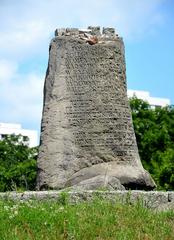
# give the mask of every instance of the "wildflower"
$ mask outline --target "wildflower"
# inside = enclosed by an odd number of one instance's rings
[[[14,210],[18,208],[18,205],[13,205],[11,208],[11,210]]]
[[[63,206],[59,208],[58,211],[61,212],[65,209],[64,208]]]
[[[8,211],[9,210],[9,206],[4,205],[6,206],[3,207],[5,208],[3,209]]]
[[[18,211],[16,211],[18,210],[14,211],[14,215],[18,215]]]

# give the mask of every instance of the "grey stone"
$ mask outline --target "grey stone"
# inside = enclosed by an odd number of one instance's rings
[[[130,192],[130,202],[134,203],[135,202],[139,201],[146,207],[153,209],[157,208],[159,205],[168,203],[168,193],[166,192],[151,191],[147,192],[143,191],[132,191],[134,192]]]
[[[116,36],[115,31],[115,29],[113,28],[103,28],[103,32],[102,32],[105,36],[110,37],[115,37]]]
[[[148,190],[151,189],[153,183],[148,173],[144,170],[138,167],[129,165],[125,165],[117,164],[119,163],[113,161],[113,162],[106,163],[102,163],[94,165],[84,168],[71,176],[67,181],[66,185],[68,186],[75,185],[87,179],[95,177],[99,175],[105,175],[114,177],[118,178],[122,185],[129,189],[142,189],[144,188]]]
[[[160,204],[154,209],[158,212],[164,211],[162,212],[167,211],[174,211],[174,202],[169,202],[164,204]]]
[[[72,188],[68,188],[64,190],[54,191],[53,190],[49,191],[32,191],[20,193],[16,192],[10,192],[0,193],[0,199],[7,200],[19,201],[38,200],[42,201],[43,200],[53,200],[58,201],[62,199],[62,196],[67,196],[67,200],[72,204],[84,201],[90,201],[97,197],[102,200],[102,199],[116,203],[131,204],[135,204],[138,202],[143,206],[151,209],[155,211],[174,211],[174,199],[168,200],[168,195],[174,192],[170,192],[150,191],[149,192],[145,191],[136,191],[132,190],[132,191],[119,190],[115,191],[109,190],[110,191],[100,190],[95,191],[91,190],[85,190],[81,188],[76,188],[73,186]]]
[[[101,26],[92,27],[94,26],[89,26],[88,29],[91,30],[91,34],[96,36],[98,36],[96,37],[101,36],[100,27]]]
[[[168,195],[168,201],[170,202],[174,202],[174,192],[172,191],[170,191]]]
[[[74,35],[78,35],[79,33],[79,29],[77,28],[66,28],[66,33],[69,33],[72,37]]]
[[[60,29],[56,29],[55,32],[55,37],[60,36],[61,36],[65,35],[66,31],[66,29],[64,28],[58,28]]]
[[[115,30],[106,28],[104,32],[108,32],[112,33],[109,39],[105,38],[101,45],[100,41],[93,45],[89,45],[86,40],[80,39],[77,29],[66,29],[68,36],[64,35],[58,36],[52,40],[50,47],[50,53],[44,88],[44,101],[41,130],[41,134],[38,161],[37,189],[62,189],[68,186],[78,185],[83,181],[90,181],[90,178],[96,178],[101,175],[118,179],[122,185],[129,189],[153,189],[155,184],[148,172],[144,170],[140,160],[127,96],[126,77],[126,71],[124,51],[124,44],[121,38],[111,37]]]
[[[97,175],[97,176],[87,179],[83,181],[82,181],[76,185],[73,185],[73,189],[72,187],[71,190],[97,190],[95,189],[102,190],[125,190],[125,188],[116,177],[113,177],[105,175]]]

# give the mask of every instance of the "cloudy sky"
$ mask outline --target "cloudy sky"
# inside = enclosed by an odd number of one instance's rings
[[[108,26],[115,27],[120,35],[124,38],[126,50],[127,73],[128,89],[148,90],[152,96],[170,98],[174,105],[174,17],[174,0],[87,0],[89,1],[76,0],[0,0],[0,122],[6,122],[21,123],[24,128],[29,128],[39,130],[42,107],[42,91],[48,58],[48,46],[51,39],[54,35],[54,29],[61,27],[79,27],[84,28],[89,25],[100,26]]]

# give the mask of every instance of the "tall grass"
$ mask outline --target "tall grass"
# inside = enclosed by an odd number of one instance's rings
[[[162,240],[174,240],[174,212],[156,213],[149,209],[144,208],[140,203],[133,205],[128,204],[112,203],[106,200],[102,200],[98,198],[90,202],[85,202],[72,205],[67,202],[65,197],[61,199],[63,200],[58,202],[49,200],[45,201],[32,200],[24,201],[10,201],[0,200],[0,240],[57,240],[66,239],[89,240],[101,240],[105,239],[112,240]]]

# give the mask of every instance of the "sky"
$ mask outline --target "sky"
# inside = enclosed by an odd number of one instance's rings
[[[89,1],[76,0],[0,0],[0,122],[21,123],[23,128],[34,129],[40,132],[40,127],[43,99],[43,86],[48,60],[48,50],[50,41],[54,36],[54,32],[56,28],[67,27],[74,27],[85,28],[89,26],[114,27],[120,36],[124,38],[127,69],[127,79],[128,89],[141,90],[149,91],[151,96],[169,98],[174,105],[174,0],[87,0]]]

